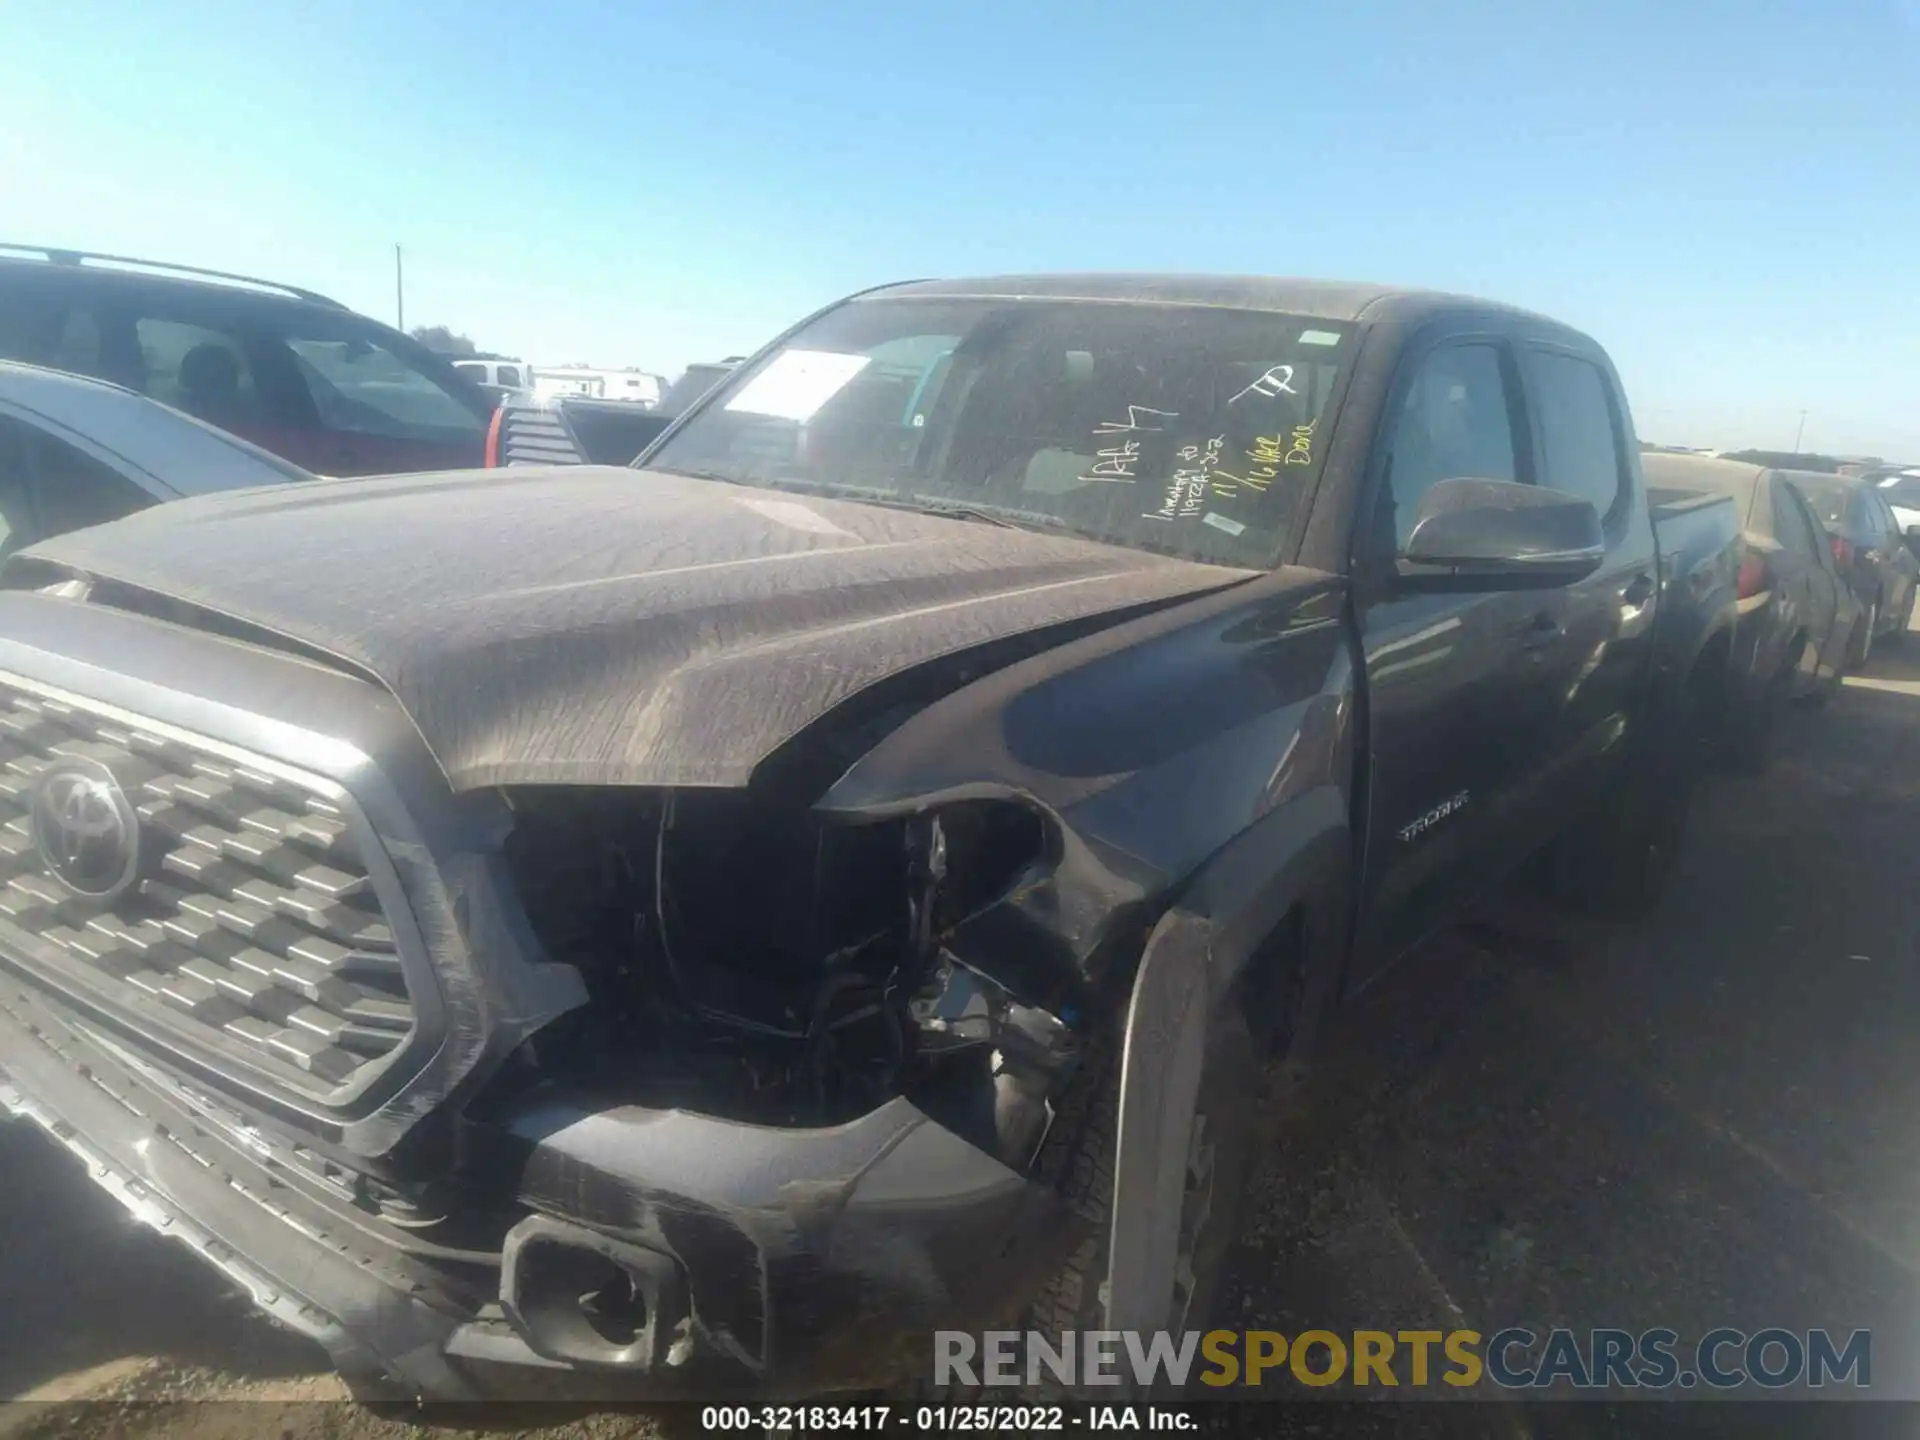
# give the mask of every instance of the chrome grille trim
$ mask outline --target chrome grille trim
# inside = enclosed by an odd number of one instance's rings
[[[388,906],[405,907],[382,857],[368,854],[379,843],[343,786],[259,755],[0,672],[0,917],[43,941],[60,958],[59,970],[115,1010],[216,1050],[239,1055],[290,1096],[331,1104],[360,1092],[404,1050],[418,1023]],[[106,905],[73,897],[48,874],[33,845],[28,817],[35,777],[62,758],[93,761],[110,769],[137,811],[149,853],[137,887]]]

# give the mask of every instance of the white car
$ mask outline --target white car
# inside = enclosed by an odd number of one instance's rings
[[[105,381],[21,363],[0,361],[0,557],[52,536],[113,520],[164,501],[213,492],[315,479],[313,474],[251,443],[133,391]]]
[[[1893,513],[1902,534],[1907,537],[1910,546],[1920,552],[1920,468],[1881,478],[1877,483],[1882,498]]]

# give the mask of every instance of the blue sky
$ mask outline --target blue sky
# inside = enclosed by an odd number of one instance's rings
[[[1627,380],[1642,434],[1677,444],[1790,446],[1804,407],[1807,447],[1920,454],[1920,0],[1669,0],[1296,4],[996,3],[678,4],[359,3],[260,4],[12,0],[0,59],[0,237],[220,266],[306,284],[391,321],[393,243],[405,245],[407,323],[443,323],[528,358],[661,368],[751,348],[796,317],[846,291],[895,278],[1017,269],[1168,269],[1332,276],[1462,289],[1534,307],[1590,330],[1612,350]]]

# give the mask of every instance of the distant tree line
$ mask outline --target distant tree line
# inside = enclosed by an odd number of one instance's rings
[[[476,356],[479,348],[468,335],[453,332],[449,327],[442,325],[416,326],[408,332],[411,338],[438,354],[456,356]]]

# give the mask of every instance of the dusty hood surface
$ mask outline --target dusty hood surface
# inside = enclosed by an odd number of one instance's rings
[[[510,782],[740,786],[764,757],[862,688],[921,662],[1042,627],[1232,584],[1249,572],[1172,560],[1075,539],[622,468],[561,466],[325,482],[180,501],[41,544],[31,555],[191,603],[320,649],[380,679],[408,712],[457,790]]]

